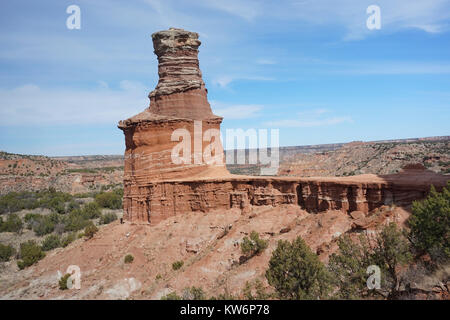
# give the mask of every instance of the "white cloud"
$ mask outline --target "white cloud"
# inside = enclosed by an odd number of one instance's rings
[[[277,63],[275,60],[270,59],[260,58],[261,59],[257,59],[256,62],[257,64],[266,65],[273,65]]]
[[[412,25],[409,27],[420,29],[428,33],[439,33],[444,31],[445,27],[442,25],[435,25],[431,24],[425,25],[427,24],[415,24],[417,25]]]
[[[214,114],[221,116],[228,120],[229,119],[248,119],[253,118],[259,115],[259,111],[263,109],[263,105],[258,105],[250,104],[246,105],[242,104],[236,105],[228,105],[215,101],[211,101],[211,104]]]
[[[114,123],[132,116],[148,107],[147,89],[141,83],[124,80],[120,82],[119,89],[115,90],[109,88],[107,83],[101,81],[97,87],[90,89],[47,89],[31,84],[11,89],[0,89],[0,125],[36,125],[67,124]]]
[[[315,110],[305,111],[297,113],[297,119],[286,119],[270,121],[263,124],[270,127],[294,127],[301,128],[316,127],[334,125],[343,123],[347,122],[350,123],[354,121],[348,116],[331,116],[327,117],[326,115],[330,111],[323,109],[319,109]]]

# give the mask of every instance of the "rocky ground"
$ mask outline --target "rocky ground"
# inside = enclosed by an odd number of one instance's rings
[[[246,282],[261,279],[265,285],[264,274],[272,252],[280,239],[291,240],[301,235],[311,248],[318,253],[321,260],[326,262],[330,254],[337,249],[336,239],[344,233],[356,235],[361,232],[373,232],[366,220],[377,221],[377,226],[393,220],[401,225],[409,215],[407,210],[395,207],[384,207],[372,212],[366,217],[357,213],[348,215],[338,211],[311,214],[289,205],[274,209],[270,206],[258,207],[246,215],[237,209],[222,212],[192,213],[172,217],[154,226],[145,225],[121,224],[117,221],[105,226],[90,240],[78,239],[66,248],[59,248],[49,252],[43,260],[25,270],[19,271],[13,261],[3,264],[0,283],[0,299],[158,299],[172,292],[180,294],[184,288],[194,286],[202,288],[209,297],[227,292],[237,296],[241,295]],[[260,256],[256,256],[243,263],[239,263],[241,253],[239,242],[253,230],[259,232],[262,238],[269,240],[269,247]],[[58,285],[59,275],[64,274],[70,264],[79,266],[81,273],[81,289],[60,290]],[[431,294],[442,295],[442,291],[437,290],[442,279],[448,279],[450,268],[439,270],[440,276],[417,280],[416,286]],[[184,261],[180,270],[173,270],[172,264],[177,261]],[[134,261],[128,264],[123,261],[127,254],[133,255]]]
[[[146,225],[115,222],[99,227],[99,231],[92,239],[80,238],[65,248],[59,248],[49,251],[43,260],[23,270],[18,270],[16,258],[0,264],[0,299],[158,299],[172,292],[180,293],[187,287],[201,287],[209,297],[227,293],[241,298],[245,283],[259,279],[267,286],[264,275],[269,259],[279,239],[293,240],[300,235],[324,263],[337,248],[337,238],[346,233],[354,237],[361,233],[373,233],[375,229],[391,221],[402,226],[410,214],[410,207],[383,206],[366,214],[359,212],[346,213],[330,210],[319,213],[308,213],[296,205],[284,205],[280,207],[265,206],[253,207],[245,213],[238,209],[225,210],[206,213],[195,212],[173,216],[156,225]],[[323,176],[346,176],[366,173],[385,174],[394,173],[406,163],[420,163],[434,172],[448,173],[450,157],[449,152],[449,138],[436,141],[416,141],[404,142],[356,143],[318,148],[309,147],[300,152],[294,152],[291,148],[282,155],[281,173],[286,175]],[[0,159],[0,193],[15,191],[44,189],[51,187],[65,192],[82,193],[122,184],[123,158],[119,156],[101,156],[53,158],[15,155],[2,153]],[[444,265],[433,274],[422,275],[413,283],[416,294],[413,298],[448,299],[450,266]],[[239,243],[254,230],[270,243],[267,250],[245,262],[240,261],[242,254]],[[81,271],[81,289],[59,290],[59,278],[72,265],[78,266]],[[6,232],[0,233],[0,243],[11,244],[17,249],[20,243],[29,240],[43,241],[28,229],[19,235]],[[183,260],[183,266],[178,270],[173,270],[172,263]],[[125,263],[124,259],[130,253],[134,258],[132,263]],[[35,209],[37,214],[51,213],[41,209]],[[247,166],[245,170],[256,171],[255,167]],[[23,218],[25,211],[18,215]]]

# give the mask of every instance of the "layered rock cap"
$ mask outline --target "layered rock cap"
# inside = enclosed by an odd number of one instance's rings
[[[198,48],[201,43],[198,39],[198,33],[187,31],[180,29],[171,28],[171,29],[154,33],[152,36],[154,51],[158,58],[158,67],[159,81],[155,89],[150,93],[149,97],[154,97],[162,95],[167,95],[178,92],[183,92],[188,90],[204,88],[205,85],[202,79],[202,75],[199,68],[198,53]]]
[[[176,28],[171,28],[168,30],[160,31],[152,34],[154,52],[157,56],[159,81],[155,89],[149,93],[150,106],[143,112],[133,117],[119,123],[119,127],[123,128],[144,121],[161,120],[168,119],[211,120],[222,121],[221,117],[214,115],[208,102],[207,97],[207,90],[205,86],[199,66],[198,53],[198,49],[201,44],[198,33]]]

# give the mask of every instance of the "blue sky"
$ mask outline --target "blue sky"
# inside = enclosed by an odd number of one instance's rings
[[[281,146],[450,135],[450,0],[300,0],[284,1],[224,0],[140,0],[128,1],[100,0],[80,1],[48,0],[32,1],[15,0],[0,2],[0,150],[17,153],[51,155],[120,154],[124,151],[124,136],[116,124],[148,107],[148,94],[157,84],[157,63],[150,36],[155,31],[176,27],[198,32],[202,43],[199,54],[201,70],[209,92],[209,99],[215,113],[224,116],[223,128],[279,128]],[[66,8],[74,3],[81,8],[81,30],[69,30],[66,26]],[[368,30],[366,8],[373,3],[381,8],[381,30]]]

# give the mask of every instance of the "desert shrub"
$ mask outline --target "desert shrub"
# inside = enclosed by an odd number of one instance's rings
[[[250,235],[250,238],[246,237],[244,237],[243,241],[240,246],[241,246],[242,253],[248,258],[250,258],[256,255],[258,255],[267,248],[268,244],[268,241],[261,239],[260,238],[258,233],[254,231],[252,231]]]
[[[78,193],[73,196],[73,197],[77,199],[81,199],[90,198],[95,196],[95,193],[89,192],[85,193]]]
[[[130,254],[127,254],[124,259],[124,262],[127,263],[132,263],[134,261],[134,257]]]
[[[272,297],[272,294],[268,293],[265,289],[261,280],[257,279],[257,280],[251,282],[247,281],[243,290],[243,293],[244,299],[249,300],[266,300]]]
[[[80,209],[80,203],[74,200],[71,200],[67,205],[66,209],[65,210],[66,213],[68,213],[74,210]]]
[[[117,220],[117,215],[114,213],[105,213],[107,214],[102,214],[100,217],[99,224],[108,224],[116,220]]]
[[[41,215],[35,219],[33,219],[32,225],[32,229],[38,237],[39,236],[44,236],[44,235],[52,233],[54,231],[56,223],[54,218],[50,215],[46,216]]]
[[[28,229],[32,229],[32,225],[33,220],[37,220],[40,219],[41,215],[40,214],[30,213],[26,213],[24,217],[24,222],[27,223],[27,227]]]
[[[0,262],[5,262],[9,261],[11,257],[15,254],[15,249],[10,245],[4,245],[0,243]]]
[[[325,267],[316,254],[312,252],[301,237],[299,237],[291,243],[287,241],[279,241],[277,247],[274,251],[269,262],[269,267],[266,273],[266,277],[270,285],[274,287],[279,298],[284,299],[318,299],[327,298],[329,292],[331,288],[331,283],[330,276]]]
[[[91,222],[90,224],[85,227],[84,232],[84,236],[88,238],[89,239],[93,238],[93,237],[98,230],[98,228]]]
[[[9,214],[6,219],[6,221],[2,221],[0,225],[0,232],[14,232],[18,233],[22,230],[23,226],[23,224],[21,218],[16,214]]]
[[[75,210],[64,216],[63,221],[63,222],[65,226],[64,230],[67,231],[78,231],[85,228],[90,222],[85,216],[83,212],[80,210]]]
[[[95,198],[95,202],[100,206],[104,208],[115,209],[121,209],[122,207],[122,200],[123,196],[120,192],[115,190],[116,191],[106,192],[102,192],[96,195]]]
[[[414,201],[412,208],[412,214],[409,219],[408,222],[411,229],[410,238],[415,248],[420,251],[429,253],[442,252],[446,258],[450,258],[450,182],[448,182],[447,187],[443,188],[443,192],[437,192],[433,185],[429,195],[424,201]]]
[[[25,209],[34,209],[40,206],[37,198],[36,193],[30,192],[12,192],[7,194],[0,197],[0,214],[16,212]]]
[[[236,300],[237,298],[237,297],[230,293],[226,286],[226,288],[223,290],[225,291],[217,296],[214,296],[210,297],[210,300]]]
[[[53,249],[57,248],[61,246],[61,240],[60,236],[56,235],[57,234],[53,234],[47,236],[42,243],[42,249],[45,251],[49,251]]]
[[[62,247],[66,247],[71,243],[76,240],[76,233],[72,232],[73,233],[70,233],[61,239],[61,245]]]
[[[99,205],[95,202],[90,202],[85,205],[82,210],[82,213],[85,219],[92,219],[99,218],[101,214],[101,210]]]
[[[205,293],[201,287],[197,287],[193,286],[184,289],[182,295],[182,300],[206,300],[206,295]]]
[[[55,224],[54,231],[56,234],[61,235],[64,233],[65,228],[65,224],[62,222]]]
[[[172,269],[175,270],[179,270],[184,264],[184,262],[182,261],[177,261],[172,264]]]
[[[39,207],[47,208],[58,213],[62,214],[66,212],[66,208],[65,203],[70,201],[74,198],[70,194],[62,192],[57,192],[54,188],[50,188],[47,190],[40,191],[37,195],[39,199]]]
[[[22,259],[17,262],[19,269],[24,269],[24,268],[32,265],[40,260],[45,257],[45,253],[43,252],[41,247],[33,240],[30,240],[20,245],[20,259]]]
[[[175,293],[177,292],[172,292],[166,295],[161,297],[161,300],[182,300],[182,298]]]
[[[68,289],[68,285],[67,284],[69,279],[71,275],[71,274],[68,273],[66,274],[60,278],[59,283],[59,289],[62,290],[66,290]]]

